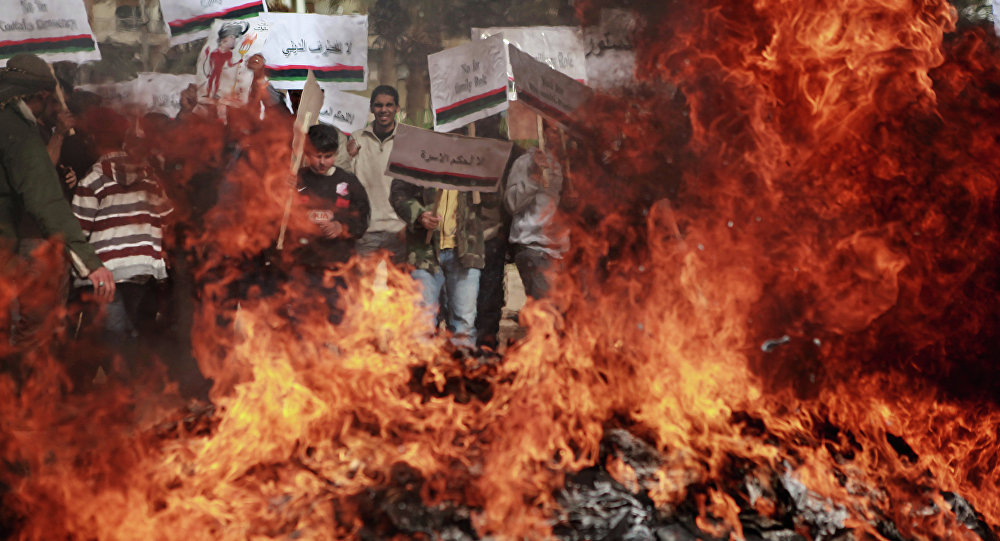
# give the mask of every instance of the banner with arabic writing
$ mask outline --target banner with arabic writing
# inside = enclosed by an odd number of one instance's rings
[[[575,129],[578,124],[577,111],[589,100],[593,93],[587,86],[535,59],[511,44],[508,48],[511,67],[519,100],[540,114],[571,130]]]
[[[121,82],[91,85],[80,85],[80,89],[100,95],[108,103],[122,110],[140,115],[150,112],[158,112],[174,118],[180,111],[180,96],[182,91],[195,82],[196,76],[192,74],[174,74],[141,72],[136,79]]]
[[[50,62],[59,61],[72,61],[79,62],[102,59],[89,22],[86,8],[82,0],[3,0],[3,7],[0,13],[0,61],[4,66],[7,59],[19,53],[30,53],[38,55]]]
[[[333,15],[278,13],[268,13],[267,17],[271,25],[271,32],[263,51],[271,83],[277,89],[302,89],[308,71],[312,70],[319,83],[331,84],[342,90],[367,90],[368,70],[367,66],[368,24],[367,15]]]
[[[475,121],[503,111],[507,108],[507,83],[506,56],[503,41],[498,37],[475,41],[439,52],[428,56],[429,75],[431,86],[431,103],[434,114],[434,131],[450,131]]]
[[[486,138],[479,138],[455,134],[447,134],[399,124],[396,129],[393,148],[390,154],[385,175],[423,186],[464,191],[495,191],[502,176],[513,146],[512,142]]]
[[[538,26],[536,27],[496,27],[472,29],[472,39],[476,40],[501,35],[506,43],[515,45],[519,49],[529,54],[536,59],[582,83],[587,83],[586,54],[581,28],[562,26]]]
[[[247,66],[249,58],[262,51],[269,34],[268,20],[261,17],[256,17],[248,20],[217,20],[213,22],[210,31],[211,36],[206,42],[198,58],[196,69],[199,101],[205,103],[219,102],[225,105],[238,106],[247,102],[254,74]]]
[[[369,111],[369,99],[365,97],[338,90],[328,83],[319,84],[324,92],[323,104],[319,114],[319,121],[333,126],[348,135],[363,130],[367,122]]]
[[[162,15],[171,37],[171,46],[209,37],[211,25],[218,19],[244,19],[254,17],[265,11],[264,0],[163,0],[159,2]]]

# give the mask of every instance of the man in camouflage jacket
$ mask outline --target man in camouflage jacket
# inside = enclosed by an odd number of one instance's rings
[[[407,262],[415,268],[411,275],[423,285],[423,303],[431,315],[436,315],[439,298],[443,289],[447,299],[446,323],[454,335],[454,343],[461,347],[473,347],[475,343],[476,305],[480,273],[485,261],[485,249],[481,213],[482,207],[499,207],[500,201],[496,194],[484,194],[422,187],[394,178],[390,191],[390,203],[401,219],[406,222]]]

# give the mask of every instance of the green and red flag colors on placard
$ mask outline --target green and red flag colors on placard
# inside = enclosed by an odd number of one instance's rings
[[[89,23],[87,11],[82,0],[47,0],[43,2],[18,2],[6,0],[0,13],[3,19],[0,23],[0,63],[5,64],[7,59],[19,53],[29,53],[38,55],[50,62],[59,61],[77,61],[100,60],[101,56]]]
[[[162,15],[171,35],[171,44],[176,45],[211,36],[209,30],[216,19],[245,19],[257,16],[265,11],[263,0],[216,0],[212,2],[206,2],[202,0],[170,0],[160,2]]]
[[[431,86],[431,103],[434,114],[434,130],[439,131],[450,131],[507,109],[507,86],[508,82],[506,53],[501,37],[492,37],[487,39],[474,41],[427,56]]]
[[[421,186],[464,191],[494,191],[505,169],[513,144],[509,141],[442,133],[400,124],[396,129],[393,147],[385,174]]]
[[[368,33],[367,15],[330,15],[283,13],[270,13],[264,16],[269,22],[271,30],[263,52],[271,84],[279,90],[302,89],[310,69],[319,83],[333,86],[341,90],[367,90],[367,55]]]

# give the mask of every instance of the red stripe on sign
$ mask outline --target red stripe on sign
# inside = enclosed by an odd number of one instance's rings
[[[265,68],[276,71],[291,70],[302,70],[325,71],[338,71],[342,70],[359,71],[363,71],[364,67],[362,66],[347,66],[340,64],[330,66],[320,66],[298,65],[279,66],[265,65]]]
[[[394,161],[391,165],[401,169],[410,170],[433,175],[465,178],[477,180],[487,180],[489,181],[496,180],[496,177],[486,177],[450,172],[428,170],[405,165]]]
[[[42,38],[32,38],[23,40],[11,41],[4,41],[0,42],[0,47],[3,47],[13,45],[33,43],[46,42],[54,42],[74,40],[84,38],[91,39],[91,34],[81,34],[83,35],[65,36]]]
[[[256,5],[261,5],[260,0],[257,0],[238,6],[212,13],[197,16],[187,19],[181,19],[168,22],[170,27],[181,26],[193,22],[201,20],[218,18],[230,12],[250,7]]]
[[[440,113],[471,102],[479,100],[484,98],[493,96],[506,91],[506,87],[500,87],[500,88],[475,96],[463,100],[442,108],[435,110],[436,113]]]

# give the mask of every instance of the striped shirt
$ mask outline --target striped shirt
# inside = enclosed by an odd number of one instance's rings
[[[164,219],[172,209],[159,184],[142,168],[126,163],[124,153],[112,153],[102,157],[78,186],[72,201],[72,209],[89,241],[104,264],[113,274],[116,282],[120,282],[151,277],[158,280],[164,279],[167,275],[162,243]],[[78,280],[76,286],[88,285],[88,281]]]

